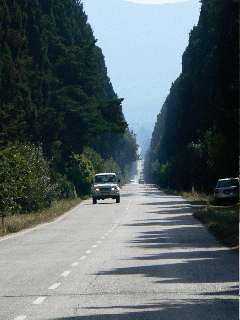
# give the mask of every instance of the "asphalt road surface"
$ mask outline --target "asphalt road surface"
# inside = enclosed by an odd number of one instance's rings
[[[222,246],[199,222],[192,217],[192,207],[180,197],[168,196],[151,186],[134,184],[123,186],[120,204],[116,204],[115,200],[98,201],[97,205],[93,205],[91,199],[83,202],[77,207],[55,221],[24,232],[0,239],[0,320],[59,319],[63,320],[78,319],[100,320],[111,319],[141,319],[188,320],[210,319],[229,320],[239,319],[238,310],[238,256],[235,251]]]

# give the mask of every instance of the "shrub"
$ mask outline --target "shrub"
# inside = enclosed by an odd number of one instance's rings
[[[60,174],[56,174],[55,177],[56,181],[57,181],[55,185],[55,189],[58,200],[65,199],[74,199],[74,187],[73,183],[67,180],[67,176],[66,175],[62,176]]]
[[[97,153],[94,149],[87,147],[85,147],[83,153],[84,157],[88,159],[91,163],[94,170],[95,174],[100,173],[104,171],[104,161],[99,153]]]
[[[5,149],[0,152],[0,206],[2,210],[14,213],[32,212],[50,206],[56,195],[53,184],[51,183],[49,166],[43,156],[42,148],[27,144],[25,145],[17,143],[10,145]]]
[[[239,245],[239,209],[238,205],[233,207],[219,208],[212,208],[209,212],[205,209],[199,210],[195,210],[194,214],[193,216],[197,219],[201,221],[204,225],[208,226],[211,231],[229,247],[235,247]]]
[[[90,194],[91,190],[92,182],[91,182],[94,176],[94,170],[93,166],[91,162],[84,153],[80,155],[73,155],[71,159],[72,161],[70,169],[68,171],[68,179],[72,181],[76,189],[77,193],[80,197],[82,195],[86,195]]]

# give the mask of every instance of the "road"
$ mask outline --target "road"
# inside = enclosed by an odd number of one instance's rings
[[[92,204],[91,200],[84,201],[77,207],[55,221],[24,232],[0,239],[0,320],[18,320],[59,319],[63,320],[80,319],[104,320],[109,319],[144,319],[185,320],[214,319],[229,320],[238,319],[238,256],[235,251],[222,246],[199,222],[192,217],[192,207],[180,197],[169,196],[149,185],[136,185],[123,186],[120,205],[111,199]]]

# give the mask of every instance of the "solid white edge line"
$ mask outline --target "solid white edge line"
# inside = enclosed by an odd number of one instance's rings
[[[53,221],[47,222],[37,226],[36,227],[27,229],[23,231],[18,232],[13,235],[5,236],[0,238],[0,242],[3,241],[19,236],[27,233],[31,231],[39,229],[45,227],[47,225],[55,223],[61,220],[68,215],[78,208],[78,207],[83,205],[84,203],[89,201],[90,200],[85,200],[70,210],[68,211],[58,218],[57,218]]]
[[[13,319],[15,320],[23,320],[27,318],[29,316],[19,316],[15,318]]]

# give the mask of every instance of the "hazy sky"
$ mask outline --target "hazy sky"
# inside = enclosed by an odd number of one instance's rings
[[[115,91],[119,98],[125,98],[122,104],[124,114],[130,128],[137,132],[139,127],[143,125],[152,132],[159,112],[169,92],[171,85],[181,73],[181,57],[188,44],[189,34],[194,25],[198,23],[200,8],[199,0],[187,0],[183,1],[175,0],[82,0],[83,5],[96,39],[98,39],[97,45],[102,49],[104,55],[109,77]]]

